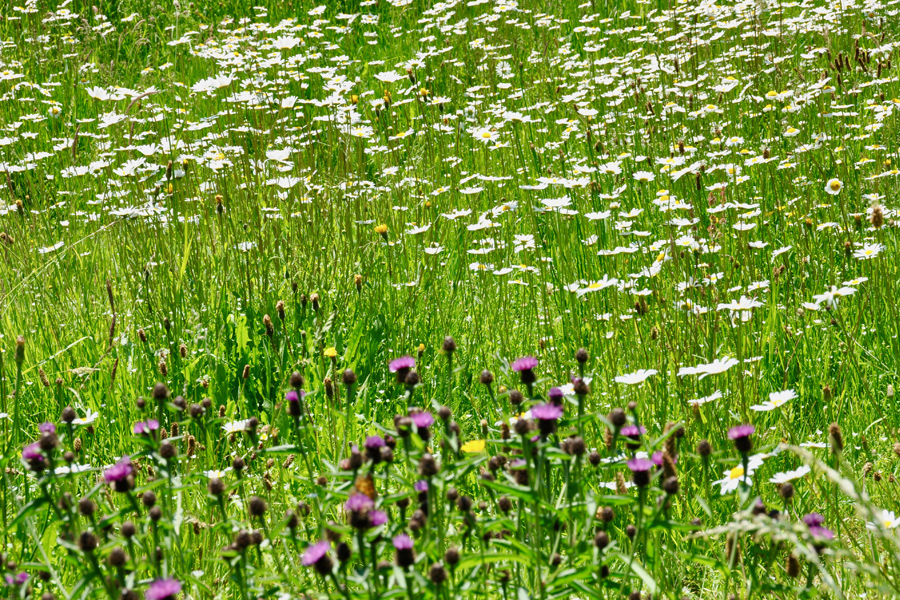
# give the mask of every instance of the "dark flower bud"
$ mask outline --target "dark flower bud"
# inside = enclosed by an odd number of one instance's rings
[[[633,539],[635,537],[637,530],[635,526],[631,524],[630,524],[626,526],[626,531],[625,529],[626,534],[629,539]]]
[[[151,508],[156,505],[157,499],[155,495],[152,491],[146,491],[141,495],[142,504],[147,508]]]
[[[489,386],[493,383],[494,379],[493,374],[488,370],[483,370],[480,375],[480,382],[482,385]]]
[[[609,545],[610,541],[608,534],[604,531],[600,531],[602,532],[598,532],[594,538],[594,544],[599,550],[603,550]]]
[[[335,549],[338,560],[343,564],[350,560],[352,554],[352,550],[349,545],[345,542],[341,542],[337,544]]]
[[[550,563],[553,567],[557,567],[561,564],[562,560],[562,556],[558,553],[554,553],[551,558]]]
[[[627,417],[625,411],[620,408],[615,408],[608,414],[608,419],[613,426],[618,430],[625,425],[627,421]]]
[[[517,406],[521,405],[524,400],[524,395],[519,391],[514,389],[509,391],[508,395],[509,401],[513,406]]]
[[[149,510],[148,515],[152,521],[157,522],[162,518],[163,514],[161,509],[159,506],[155,506]]]
[[[223,493],[225,489],[225,485],[223,481],[218,477],[214,477],[209,481],[208,486],[208,490],[211,495],[215,496],[219,496]]]
[[[583,379],[579,378],[574,381],[573,387],[575,394],[581,396],[587,396],[590,392],[590,387]]]
[[[437,464],[434,458],[430,453],[425,453],[420,460],[418,470],[419,474],[424,477],[431,477],[437,474],[438,470]]]
[[[165,384],[160,382],[155,385],[153,389],[153,397],[158,401],[162,401],[168,398],[169,395],[169,391]]]
[[[79,548],[86,553],[92,553],[96,548],[98,542],[96,536],[92,532],[84,531],[79,535]]]
[[[437,413],[439,417],[442,421],[447,421],[452,416],[452,412],[450,408],[446,406],[442,406],[438,409]]]
[[[664,491],[669,495],[674,495],[678,493],[679,489],[679,483],[677,477],[671,476],[666,478],[662,486]]]
[[[615,512],[613,508],[609,506],[604,506],[599,509],[598,513],[600,520],[606,523],[612,522],[615,518]]]
[[[456,488],[450,487],[447,492],[446,496],[449,501],[455,503],[459,498],[459,494]]]
[[[452,337],[448,336],[443,340],[442,348],[444,352],[449,354],[454,352],[457,348],[455,341]]]
[[[240,473],[246,466],[244,459],[239,456],[233,460],[232,465],[232,469],[237,472]]]
[[[68,406],[63,409],[61,416],[61,420],[65,423],[72,423],[77,417],[75,410],[70,406]]]
[[[707,439],[703,439],[698,443],[697,450],[698,454],[702,457],[706,457],[710,456],[712,452],[712,448],[710,443]]]
[[[86,517],[90,518],[94,513],[96,509],[96,506],[92,500],[88,498],[82,498],[79,502],[78,507],[80,514]]]
[[[458,498],[456,505],[458,509],[463,512],[467,512],[471,510],[472,504],[472,499],[466,496],[462,496]]]
[[[352,369],[345,369],[342,374],[342,384],[347,387],[354,385],[357,381],[357,376]]]
[[[120,529],[121,535],[127,539],[132,538],[136,533],[136,528],[133,522],[129,521],[125,521],[122,525]]]
[[[581,364],[585,364],[589,358],[587,350],[584,348],[579,348],[575,354],[576,361]]]
[[[166,441],[161,444],[159,450],[159,455],[167,461],[175,457],[176,453],[176,450],[174,446],[171,442]]]
[[[588,455],[588,460],[591,465],[595,467],[599,465],[601,461],[601,456],[597,451],[593,451]]]
[[[257,496],[252,496],[249,502],[249,512],[252,517],[260,517],[264,515],[267,509],[267,505],[265,501],[261,498]]]
[[[290,376],[289,383],[291,387],[300,389],[304,384],[304,379],[302,375],[298,371],[294,371]]]
[[[460,560],[460,553],[458,549],[454,546],[449,548],[445,553],[444,557],[444,561],[452,568],[458,564]]]
[[[501,496],[498,500],[498,507],[504,514],[509,513],[512,508],[512,502],[509,497],[505,496]]]
[[[436,585],[440,585],[447,580],[447,573],[443,566],[439,563],[433,564],[429,570],[429,579]]]
[[[185,399],[181,396],[177,396],[172,402],[173,405],[181,411],[184,411],[187,407]]]
[[[789,482],[785,482],[780,488],[779,493],[784,500],[789,500],[793,497],[795,493],[795,489],[793,485]]]
[[[406,376],[405,380],[405,384],[410,387],[414,387],[418,385],[421,381],[420,377],[416,371],[410,371]]]

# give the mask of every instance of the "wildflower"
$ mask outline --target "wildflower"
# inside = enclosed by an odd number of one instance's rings
[[[720,494],[724,495],[732,492],[737,489],[741,482],[745,482],[748,486],[753,484],[749,477],[753,473],[753,468],[749,468],[745,471],[744,466],[740,465],[724,471],[724,478],[714,482],[714,485],[720,485]]]
[[[416,431],[423,440],[427,440],[430,436],[429,428],[434,422],[434,418],[430,412],[425,411],[409,415],[412,422],[416,427]]]
[[[345,504],[345,509],[349,514],[349,521],[351,526],[358,529],[368,529],[372,524],[370,519],[369,512],[374,509],[374,501],[363,493],[355,493],[350,496]]]
[[[370,436],[366,438],[364,445],[368,457],[373,463],[377,464],[381,459],[381,449],[386,446],[383,438],[379,436]]]
[[[659,372],[653,369],[645,370],[647,369],[642,369],[633,373],[618,376],[614,378],[615,382],[627,385],[638,385],[650,377],[657,374]]]
[[[154,581],[145,592],[145,600],[174,600],[175,596],[181,592],[182,586],[180,582],[173,578]]]
[[[113,486],[117,492],[125,492],[130,490],[132,486],[130,479],[133,472],[133,468],[129,456],[124,456],[119,462],[107,469],[104,473],[104,478],[107,483]]]
[[[655,464],[650,460],[645,458],[635,458],[628,461],[626,465],[632,472],[633,480],[635,485],[640,488],[644,487],[649,484],[651,472]]]
[[[876,243],[874,244],[866,244],[860,249],[853,253],[853,257],[860,260],[867,260],[876,257],[884,248],[883,244]]]
[[[471,440],[462,445],[460,449],[463,453],[479,453],[484,451],[486,443],[484,439],[480,440]]]
[[[396,562],[398,566],[405,568],[410,567],[415,562],[414,541],[406,534],[399,534],[392,539],[392,543],[396,551]]]
[[[748,454],[752,447],[751,437],[755,431],[755,427],[749,424],[745,424],[731,428],[728,433],[728,437],[734,442],[736,448],[741,454]]]
[[[797,398],[796,391],[790,389],[779,392],[771,392],[768,400],[759,405],[754,405],[749,408],[755,411],[770,411],[782,406],[791,400]]]
[[[545,437],[554,432],[556,428],[556,421],[562,416],[563,410],[562,408],[553,404],[542,404],[534,407],[531,410],[532,417],[537,420],[540,432]]]
[[[333,562],[328,553],[331,547],[331,542],[324,540],[312,545],[307,549],[303,556],[301,561],[303,566],[312,566],[322,576],[332,573]]]
[[[133,431],[135,435],[150,435],[159,429],[159,422],[155,419],[150,419],[144,422],[138,422],[134,424]]]
[[[900,524],[900,518],[897,517],[894,511],[883,509],[876,513],[877,517],[877,521],[867,523],[866,526],[871,531],[878,531],[879,526],[889,530],[896,529]]]
[[[514,361],[512,365],[512,370],[519,373],[520,379],[523,384],[530,386],[537,380],[533,370],[538,364],[538,360],[531,356],[525,356]]]
[[[391,373],[395,373],[397,382],[401,384],[405,383],[406,377],[414,366],[415,368],[415,359],[408,355],[392,360],[389,364],[389,369]]]
[[[843,187],[843,183],[838,179],[832,178],[826,183],[825,190],[829,195],[836,195],[840,192]]]

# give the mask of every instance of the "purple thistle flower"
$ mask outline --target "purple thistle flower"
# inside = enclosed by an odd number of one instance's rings
[[[663,452],[659,451],[655,451],[651,456],[651,460],[656,467],[663,467]]]
[[[513,362],[512,367],[513,371],[520,372],[528,370],[532,370],[538,366],[538,360],[531,356],[526,356],[520,358]]]
[[[375,527],[386,524],[388,522],[388,518],[387,513],[381,510],[372,510],[369,514],[371,525]]]
[[[145,592],[145,600],[169,600],[174,598],[177,594],[181,592],[182,586],[180,582],[173,578],[154,581]]]
[[[801,520],[809,527],[814,527],[819,526],[823,524],[825,520],[824,516],[818,513],[811,513],[804,516]]]
[[[834,536],[833,532],[829,529],[820,525],[810,526],[809,529],[810,535],[814,538],[818,540],[827,541],[832,540]]]
[[[640,438],[640,436],[646,433],[646,429],[643,425],[639,425],[630,424],[623,426],[620,430],[620,435],[636,440]]]
[[[413,423],[419,429],[426,429],[434,423],[434,419],[430,412],[421,412],[410,415],[410,418]]]
[[[750,438],[755,432],[755,428],[753,425],[743,424],[730,429],[727,436],[733,441],[737,450],[743,454],[749,453],[753,445]]]
[[[349,498],[345,504],[345,509],[350,512],[362,512],[374,508],[374,503],[367,495],[360,493],[355,493],[349,497]]]
[[[139,422],[135,423],[133,430],[135,435],[148,435],[155,431],[159,429],[159,422],[155,419],[150,419],[144,422]]]
[[[531,410],[532,417],[540,421],[555,421],[561,417],[563,413],[563,409],[561,407],[551,404],[543,404],[534,406]]]
[[[414,546],[414,541],[406,534],[399,534],[392,539],[392,542],[395,549],[400,550],[411,550]]]
[[[389,363],[389,368],[390,372],[395,373],[412,369],[415,365],[415,359],[412,357],[407,355],[393,360]]]
[[[287,402],[294,403],[299,402],[300,396],[296,391],[292,390],[285,393],[285,399]]]
[[[754,425],[744,424],[733,427],[729,430],[728,435],[729,439],[734,440],[751,436],[755,431]]]
[[[25,446],[22,452],[22,457],[26,462],[30,462],[36,460],[43,460],[44,458],[40,448],[40,444],[38,442],[34,442]]]
[[[364,445],[367,450],[377,450],[386,445],[383,438],[379,436],[368,436],[365,441]]]
[[[531,410],[532,417],[537,420],[540,434],[545,437],[553,433],[556,428],[556,422],[562,415],[563,411],[562,407],[552,404],[542,404],[533,407]]]
[[[24,572],[20,572],[15,575],[7,574],[5,577],[6,584],[11,587],[24,585],[28,581],[29,575]]]
[[[418,480],[414,485],[414,490],[419,493],[427,492],[429,488],[428,482],[424,480]]]
[[[47,435],[56,433],[56,427],[54,423],[46,422],[39,425],[39,431],[43,434]]]
[[[642,488],[649,484],[651,471],[655,466],[652,460],[644,458],[635,458],[628,461],[626,465],[632,472],[633,481],[637,487]]]
[[[122,492],[127,491],[130,487],[128,481],[129,476],[133,474],[133,468],[130,461],[130,457],[126,455],[116,464],[107,469],[104,473],[104,478],[106,482],[113,485],[117,491]]]
[[[549,391],[548,396],[551,403],[558,406],[562,405],[564,394],[561,388],[557,387],[552,387]]]
[[[328,554],[331,546],[330,542],[326,540],[323,540],[308,547],[303,556],[301,561],[303,566],[311,566],[319,564]]]
[[[644,458],[635,458],[626,462],[626,466],[634,473],[641,472],[647,472],[651,470],[655,465],[651,460]]]

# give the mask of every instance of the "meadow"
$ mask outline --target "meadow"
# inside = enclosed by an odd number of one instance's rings
[[[896,0],[708,1],[320,0],[11,0],[0,9],[0,534],[0,597],[54,600],[558,599],[897,598],[900,594],[900,402],[900,278],[896,208],[900,170],[900,3]]]

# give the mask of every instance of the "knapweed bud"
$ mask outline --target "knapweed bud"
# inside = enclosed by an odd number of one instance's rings
[[[588,361],[589,357],[587,350],[584,348],[579,348],[575,354],[576,361],[580,364],[584,364]]]
[[[250,500],[248,506],[250,515],[253,517],[262,517],[265,513],[267,509],[267,505],[265,501],[261,498],[257,496],[253,496]]]
[[[302,375],[298,371],[294,371],[291,375],[289,379],[289,383],[291,387],[298,389],[304,386],[304,379]]]
[[[65,423],[69,424],[73,422],[77,417],[75,410],[70,406],[68,406],[63,409],[61,416],[61,420]]]
[[[508,396],[509,401],[514,407],[518,407],[520,405],[524,402],[524,395],[519,391],[514,389],[509,391]]]
[[[169,397],[169,391],[165,384],[159,382],[154,386],[153,390],[153,394],[154,398],[158,401],[163,401]]]
[[[457,348],[455,340],[452,337],[448,336],[443,340],[442,349],[445,353],[452,354]]]
[[[697,450],[698,454],[702,457],[706,457],[710,456],[712,452],[712,448],[710,443],[707,439],[703,439],[698,443]]]
[[[352,369],[345,369],[342,374],[342,384],[347,387],[354,385],[357,381],[357,376]]]

